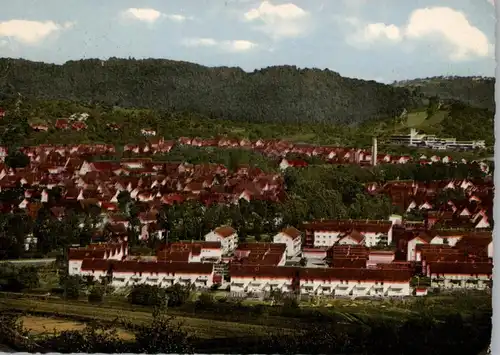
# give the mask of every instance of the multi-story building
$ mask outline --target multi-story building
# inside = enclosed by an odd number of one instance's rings
[[[274,236],[273,241],[275,243],[282,243],[286,244],[286,251],[287,257],[293,257],[298,255],[301,253],[302,241],[302,233],[297,229],[293,227],[289,227],[282,230],[281,232]]]
[[[205,235],[205,241],[210,242],[221,242],[222,251],[223,255],[231,254],[236,248],[238,244],[238,237],[237,233],[235,229],[229,226],[222,226],[215,229],[209,233]]]

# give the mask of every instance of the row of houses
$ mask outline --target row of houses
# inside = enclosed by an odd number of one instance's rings
[[[177,145],[201,147],[221,147],[251,149],[273,158],[285,158],[292,154],[307,157],[316,157],[333,164],[354,164],[369,165],[373,159],[371,150],[343,147],[315,145],[302,143],[296,143],[280,140],[266,140],[260,139],[252,141],[245,139],[222,137],[209,138],[189,137],[181,137],[176,140],[167,141],[162,137],[157,136],[157,131],[151,128],[143,127],[139,133],[150,141],[139,144],[127,144],[124,150],[138,154],[145,155],[159,153],[166,153]],[[86,119],[81,118],[83,114],[76,114],[68,118],[62,118],[55,121],[54,128],[60,130],[72,129],[78,131],[87,129]],[[377,154],[377,163],[390,163],[403,164],[414,160],[410,155]],[[423,164],[431,164],[435,162],[452,163],[452,158],[447,155],[434,155],[429,157],[422,156],[417,160]],[[302,159],[283,159],[278,161],[281,169],[285,169],[289,167],[306,166],[307,162]],[[50,127],[46,124],[32,123],[32,128],[37,131],[48,131]],[[108,128],[113,131],[118,131],[122,127],[115,123],[108,123]],[[153,146],[162,147],[159,149],[152,148]]]
[[[200,287],[210,287],[215,284],[223,284],[236,294],[243,294],[275,291],[358,297],[408,296],[415,293],[417,288],[410,283],[415,276],[430,278],[432,287],[443,288],[469,288],[484,289],[490,286],[492,270],[492,232],[472,233],[462,232],[460,236],[454,236],[447,245],[442,236],[449,233],[436,232],[433,238],[427,242],[418,235],[407,237],[395,236],[396,248],[371,248],[362,243],[335,243],[327,247],[302,247],[299,254],[291,256],[289,248],[295,248],[295,241],[301,239],[301,232],[293,228],[287,228],[276,235],[273,243],[239,243],[236,231],[230,227],[223,226],[206,235],[204,241],[181,242],[165,244],[157,252],[156,257],[140,258],[129,256],[124,243],[121,247],[100,245],[69,251],[70,273],[98,277],[111,276],[114,286],[129,286],[139,283],[167,286],[177,282],[181,284],[190,284]],[[337,224],[332,222],[321,227],[323,234],[330,227],[332,236],[348,222],[339,220]],[[367,231],[371,230],[374,221],[364,221]],[[307,263],[300,265],[292,260],[298,256]],[[351,221],[352,225],[359,222],[358,227],[363,234],[361,221]],[[407,249],[407,255],[402,257],[400,250]]]
[[[494,185],[491,179],[481,180],[457,180],[435,181],[428,183],[419,183],[412,181],[403,182],[399,181],[389,182],[380,187],[375,184],[367,184],[367,191],[372,194],[385,194],[390,198],[393,204],[406,213],[416,212],[421,215],[421,222],[426,229],[432,229],[434,225],[439,225],[443,228],[456,229],[487,229],[491,227],[493,208]]]

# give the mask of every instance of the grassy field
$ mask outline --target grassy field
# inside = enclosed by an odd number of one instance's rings
[[[403,126],[406,127],[412,128],[416,128],[423,124],[426,119],[427,114],[424,110],[420,112],[416,112],[410,113],[409,112],[407,120]]]
[[[47,322],[45,320],[54,318],[53,314],[57,314],[60,317],[83,317],[89,320],[97,320],[107,322],[111,322],[117,319],[131,322],[135,324],[139,324],[150,321],[152,318],[151,312],[147,312],[142,310],[135,311],[88,304],[62,301],[48,300],[47,301],[26,299],[2,299],[0,302],[0,311],[10,309],[35,314],[36,317],[31,318],[31,326],[38,322],[37,329]],[[200,338],[235,337],[253,335],[265,335],[277,328],[261,325],[222,321],[183,316],[171,314],[175,316],[175,321],[181,324],[184,329],[190,333]]]
[[[24,316],[20,318],[20,320],[26,330],[35,335],[58,334],[64,331],[82,330],[85,328],[86,324],[82,322],[75,321],[46,316]],[[134,336],[131,332],[120,328],[116,334],[123,340],[133,340]]]

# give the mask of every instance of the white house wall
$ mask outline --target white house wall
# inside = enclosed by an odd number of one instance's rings
[[[421,261],[420,254],[421,253],[416,253],[416,245],[419,244],[427,244],[422,241],[418,239],[413,239],[408,242],[407,249],[407,261]]]
[[[142,284],[154,285],[162,287],[168,287],[177,284],[186,285],[191,284],[199,288],[210,288],[213,284],[213,272],[210,274],[202,274],[164,273],[146,272],[142,273],[126,272],[118,272],[114,271],[111,286],[118,288]],[[95,270],[93,273],[90,269],[89,271],[83,271],[80,273],[82,276],[89,275],[93,275],[96,280],[107,275],[107,271]]]
[[[314,246],[317,247],[326,247],[334,245],[339,239],[340,233],[341,232],[333,231],[314,231]]]
[[[300,294],[319,295],[346,296],[362,297],[363,296],[411,296],[411,290],[409,282],[387,282],[365,281],[342,281],[338,280],[326,281],[319,281],[300,280]],[[231,291],[240,293],[249,292],[258,293],[271,291],[271,285],[274,290],[279,290],[283,292],[291,292],[292,280],[288,279],[256,278],[250,277],[231,277]]]
[[[437,287],[447,289],[486,289],[486,284],[491,278],[487,275],[482,275],[472,276],[469,274],[448,274],[444,275],[430,274],[431,282],[431,287]]]
[[[278,234],[274,236],[273,241],[275,243],[281,243],[286,244],[286,253],[287,257],[293,257],[300,253],[301,249],[301,238],[292,239],[291,237],[283,233],[278,233]]]
[[[272,290],[276,290],[284,292],[290,292],[291,290],[292,280],[285,278],[271,278],[237,277],[231,277],[231,283],[230,288],[232,292],[243,293],[250,293],[269,292]]]

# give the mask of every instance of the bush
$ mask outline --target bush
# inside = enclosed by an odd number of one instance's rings
[[[64,287],[64,298],[67,299],[76,300],[79,298],[81,285],[82,285],[81,278],[77,276],[67,276],[64,282],[63,289]]]
[[[186,302],[189,298],[191,293],[190,290],[190,286],[183,286],[179,284],[176,284],[166,289],[166,293],[168,298],[168,306],[171,307],[179,307],[186,303]]]
[[[91,303],[97,304],[102,302],[104,297],[104,287],[103,287],[100,285],[96,285],[91,288],[91,289],[88,296],[88,302]]]
[[[9,263],[5,263],[0,266],[0,289],[4,291],[15,292],[19,292],[25,290],[33,289],[39,287],[39,277],[37,268],[33,266],[24,266],[19,268]]]
[[[211,294],[207,293],[202,293],[198,298],[196,301],[195,305],[197,309],[203,309],[203,310],[212,308],[215,304],[214,299]]]
[[[129,295],[129,302],[133,304],[139,305],[159,307],[163,307],[166,303],[166,291],[158,286],[144,285],[135,285]]]

